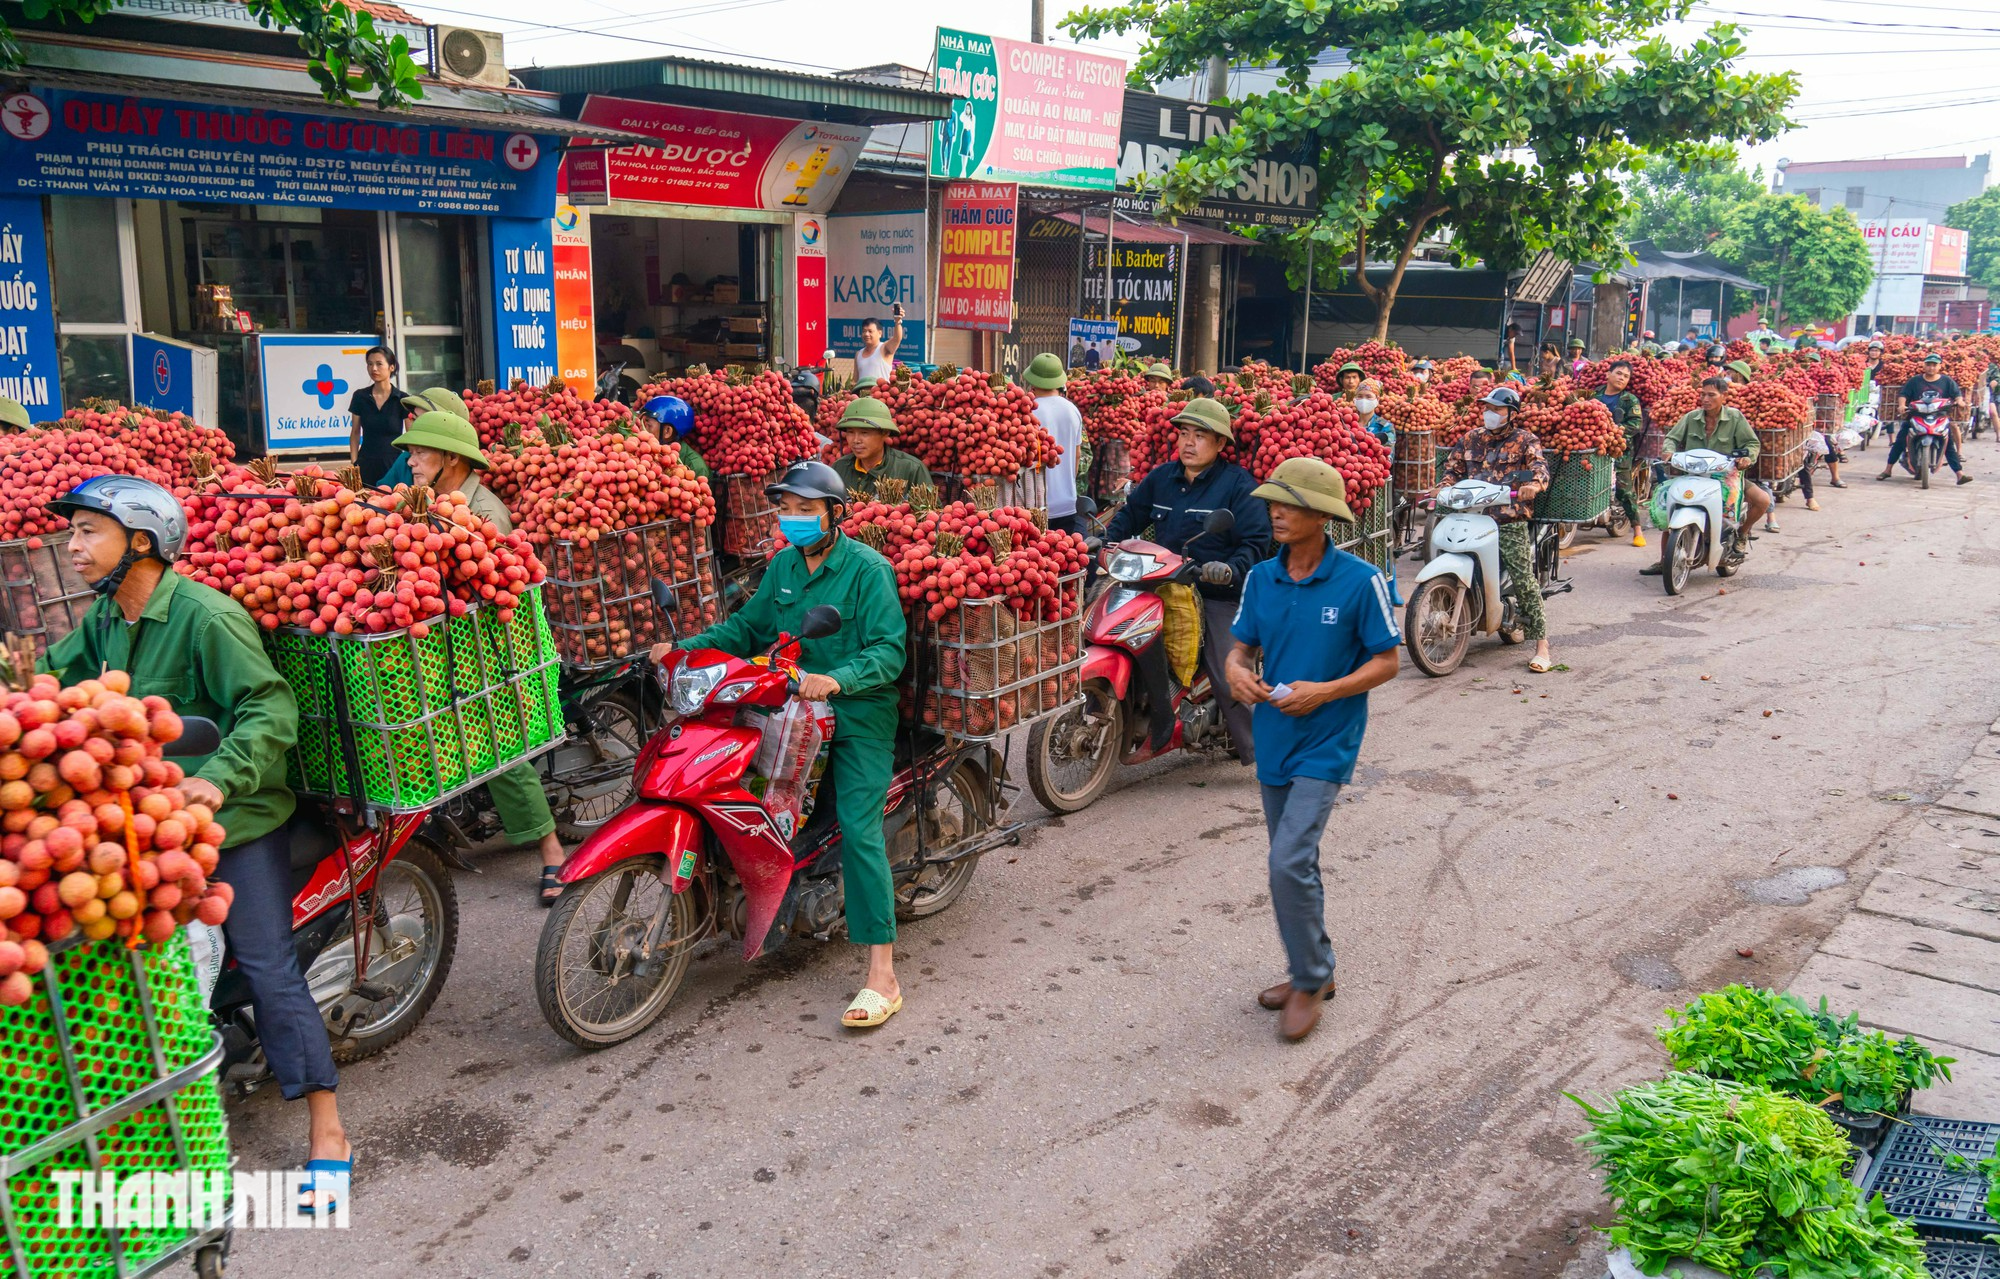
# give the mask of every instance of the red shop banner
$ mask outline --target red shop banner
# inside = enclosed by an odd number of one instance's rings
[[[616,200],[822,214],[832,205],[872,132],[866,127],[689,108],[591,95],[579,115],[581,122],[654,135],[661,140],[658,145],[628,147],[593,155],[580,154],[569,157],[566,192],[573,203],[584,204]]]
[[[938,289],[936,296],[936,322],[940,327],[1000,331],[1011,330],[1018,187],[1015,183],[952,182],[943,187]]]

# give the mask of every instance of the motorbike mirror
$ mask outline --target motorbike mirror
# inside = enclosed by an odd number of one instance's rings
[[[671,585],[663,579],[656,576],[651,578],[650,585],[651,595],[656,607],[661,613],[671,617],[675,612],[675,602]]]
[[[1076,512],[1086,518],[1094,517],[1100,508],[1097,502],[1087,495],[1078,495]]]
[[[1202,527],[1204,532],[1216,536],[1224,535],[1233,530],[1235,519],[1232,511],[1226,508],[1219,508],[1210,512],[1204,519]]]
[[[843,619],[838,609],[831,605],[818,605],[807,611],[800,634],[801,639],[817,639],[832,635],[842,629]]]
[[[167,757],[193,757],[204,756],[214,753],[221,746],[221,733],[217,724],[210,719],[196,716],[183,716],[181,720],[182,730],[181,737],[163,747],[162,754]]]

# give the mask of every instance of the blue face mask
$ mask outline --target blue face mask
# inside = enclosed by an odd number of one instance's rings
[[[801,548],[809,546],[820,540],[824,533],[818,516],[797,516],[779,515],[778,520],[780,530],[788,543]]]

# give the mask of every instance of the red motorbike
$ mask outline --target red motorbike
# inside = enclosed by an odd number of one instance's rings
[[[843,930],[842,842],[828,783],[810,784],[811,806],[789,838],[769,803],[768,781],[753,769],[769,717],[785,708],[798,691],[800,640],[832,635],[842,623],[837,609],[822,605],[808,612],[800,636],[782,635],[763,658],[748,661],[714,650],[673,651],[657,669],[670,714],[636,761],[634,800],[579,846],[562,867],[563,891],[545,921],[536,956],[536,993],[544,1017],[558,1034],[579,1047],[595,1050],[630,1039],[657,1020],[680,989],[698,943],[724,934],[739,941],[746,962],[769,952],[794,935],[826,940]],[[989,744],[963,745],[925,733],[897,743],[897,763],[883,814],[899,919],[914,920],[941,913],[963,894],[982,852],[1018,840],[1017,828],[998,823],[1006,807],[1003,759]]]
[[[1169,584],[1191,587],[1197,577],[1197,562],[1149,541],[1132,539],[1100,548],[1099,566],[1111,582],[1087,607],[1083,631],[1088,645],[1082,668],[1083,698],[1081,705],[1032,727],[1026,750],[1029,788],[1043,807],[1060,814],[1079,811],[1101,796],[1117,763],[1135,765],[1181,748],[1215,754],[1231,749],[1229,734],[1207,672],[1198,664],[1192,684],[1182,685],[1173,675],[1165,643],[1167,606],[1158,591]],[[1204,537],[1226,537],[1235,524],[1232,512],[1225,508],[1209,513],[1189,548]]]
[[[1933,393],[1908,406],[1907,446],[1901,463],[1918,481],[1921,488],[1929,489],[1931,477],[1944,463],[1952,429],[1949,403]]]
[[[458,905],[448,864],[464,865],[419,832],[432,811],[365,817],[355,830],[346,824],[360,809],[346,800],[304,801],[289,828],[293,899],[293,940],[299,963],[327,1026],[335,1061],[347,1064],[377,1054],[414,1031],[436,999],[449,972],[456,945]],[[237,1092],[250,1093],[271,1079],[254,1022],[249,985],[236,968],[224,960],[210,1004],[223,1049],[222,1077]],[[204,756],[218,748],[221,739],[216,724],[201,717],[183,717],[183,736],[165,750],[168,756]],[[349,776],[359,776],[358,763],[349,763]]]

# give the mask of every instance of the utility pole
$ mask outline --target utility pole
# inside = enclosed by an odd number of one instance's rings
[[[1031,42],[1039,44],[1045,43],[1045,0],[1031,0]]]
[[[1226,248],[1211,245],[1192,249],[1186,276],[1192,296],[1187,311],[1192,340],[1183,344],[1190,368],[1211,374],[1221,367],[1221,337],[1225,301],[1222,296]],[[1221,102],[1227,98],[1230,60],[1226,54],[1218,53],[1208,59],[1204,88],[1207,102]]]

